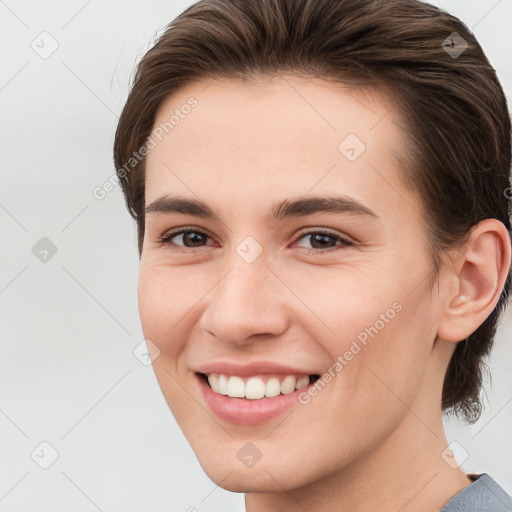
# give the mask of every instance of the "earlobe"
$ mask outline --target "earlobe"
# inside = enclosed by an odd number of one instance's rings
[[[456,261],[449,271],[450,279],[455,282],[445,298],[441,319],[438,329],[438,337],[444,340],[457,342],[466,338],[474,332],[485,320],[491,313],[495,307],[503,290],[510,267],[511,255],[511,245],[509,233],[504,225],[496,219],[487,219],[474,226],[468,239],[457,255]]]

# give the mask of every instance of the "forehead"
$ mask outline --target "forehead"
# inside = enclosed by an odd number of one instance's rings
[[[402,152],[405,138],[398,122],[392,99],[374,90],[335,85],[319,79],[308,79],[287,75],[245,81],[218,79],[195,82],[168,96],[162,103],[156,114],[152,135],[155,145],[147,156],[146,204],[163,193],[162,184],[185,193],[187,184],[195,192],[205,192],[214,185],[226,188],[244,187],[255,192],[277,192],[285,187],[291,193],[302,194],[310,187],[366,187],[372,182],[377,186],[383,178],[397,180],[399,171],[396,156]]]

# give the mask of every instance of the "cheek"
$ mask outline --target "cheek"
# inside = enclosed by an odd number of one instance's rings
[[[207,286],[203,286],[195,280],[193,282],[184,275],[178,276],[179,270],[160,267],[155,265],[149,265],[141,264],[138,283],[138,305],[140,318],[144,335],[156,344],[163,354],[175,354],[186,341],[186,337],[179,334],[186,326],[188,314],[208,290]],[[174,343],[165,343],[172,339]],[[183,340],[181,344],[176,341]]]
[[[175,375],[173,367],[178,355],[185,345],[186,335],[180,335],[183,331],[187,318],[187,312],[197,300],[196,294],[186,291],[190,288],[181,286],[180,282],[172,278],[174,272],[159,270],[158,268],[141,266],[138,284],[138,305],[141,324],[144,337],[156,345],[159,351],[159,357],[152,363],[158,378],[162,372],[157,370],[163,363]]]
[[[411,293],[412,286],[401,286],[391,282],[385,283],[382,278],[379,287],[367,285],[352,286],[348,293],[338,293],[331,303],[323,297],[324,313],[330,310],[331,317],[323,316],[335,332],[321,341],[333,362],[328,371],[333,377],[328,385],[332,391],[350,401],[354,398],[353,407],[362,411],[366,406],[383,407],[382,418],[390,415],[395,408],[393,402],[401,409],[401,403],[397,396],[406,403],[412,402],[422,384],[423,375],[431,356],[432,345],[435,338],[435,322],[433,321],[431,295],[425,286]]]
[[[188,394],[183,391],[186,386],[186,374],[177,366],[186,347],[189,334],[196,321],[193,315],[193,308],[208,289],[199,290],[197,282],[187,285],[183,271],[179,277],[180,270],[142,262],[140,268],[138,284],[138,301],[139,313],[144,337],[150,340],[158,349],[158,356],[152,361],[152,367],[160,387],[170,409],[180,424],[188,418],[202,412],[191,409],[190,398]]]
[[[343,370],[345,376],[338,386],[344,396],[353,397],[352,408],[360,411],[359,418],[364,419],[375,417],[382,418],[383,426],[388,422],[388,426],[395,424],[411,407],[421,391],[425,372],[430,361],[435,332],[428,311],[428,298],[426,292],[423,299],[413,300],[407,296],[392,304],[396,307],[375,309],[365,318],[366,324],[362,326],[359,332],[351,337],[350,346],[343,356],[345,361],[352,357]]]

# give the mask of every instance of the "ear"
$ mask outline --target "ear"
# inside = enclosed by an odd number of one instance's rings
[[[442,309],[437,335],[441,339],[448,341],[457,342],[463,340],[473,333],[486,319],[496,306],[505,284],[511,263],[511,243],[509,234],[505,225],[496,219],[485,219],[471,229],[471,233],[466,243],[456,253],[450,263],[443,264],[444,268],[441,274],[444,292],[441,305]]]

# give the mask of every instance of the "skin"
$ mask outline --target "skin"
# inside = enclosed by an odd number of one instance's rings
[[[147,213],[139,279],[139,308],[144,335],[156,346],[153,366],[164,397],[207,474],[219,487],[246,494],[246,512],[340,510],[435,511],[470,482],[461,468],[452,468],[441,455],[447,446],[440,407],[443,377],[454,346],[477,328],[495,307],[510,264],[510,244],[504,225],[490,218],[476,226],[464,248],[446,256],[437,283],[433,284],[419,196],[403,187],[395,154],[405,151],[408,137],[395,121],[392,101],[375,93],[284,75],[245,83],[223,80],[195,82],[163,101],[155,119],[155,128],[194,95],[199,105],[148,153],[146,175],[146,206],[167,194],[202,200],[220,217],[220,221],[176,213]],[[320,375],[348,350],[353,340],[397,302],[403,307],[307,405],[296,404],[281,417],[256,425],[237,425],[216,418],[205,403],[192,369],[201,363],[220,359],[248,363],[255,360],[277,361]],[[274,202],[306,195],[347,195],[371,209],[378,217],[341,213],[321,213],[269,222],[267,216]],[[208,236],[196,247],[179,235],[163,246],[157,239],[173,229],[185,226]],[[367,146],[357,160],[349,161],[337,147],[352,132]],[[264,249],[255,262],[247,263],[235,249],[249,235]],[[262,453],[261,459],[248,469],[236,455],[248,440]],[[324,248],[307,235],[324,228],[334,235]],[[343,245],[335,235],[351,240],[354,245]]]

